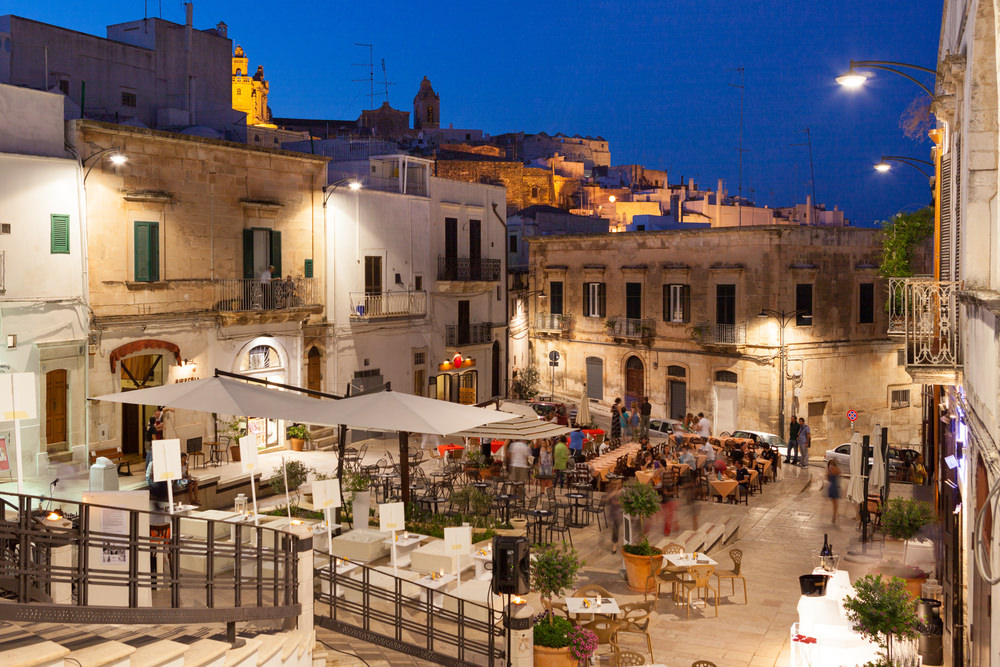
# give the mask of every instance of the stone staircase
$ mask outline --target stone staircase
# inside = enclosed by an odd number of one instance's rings
[[[72,451],[68,442],[61,442],[59,443],[52,443],[46,444],[46,450],[49,465],[55,465],[72,462]]]
[[[666,536],[654,545],[662,549],[670,544],[679,544],[684,547],[685,552],[707,552],[717,545],[725,544],[737,533],[745,514],[741,513],[737,516],[730,516],[717,522],[704,522],[695,530],[688,530],[676,535]]]
[[[329,451],[337,448],[338,434],[336,427],[328,427],[310,426],[311,443],[311,447],[316,450]]]
[[[238,647],[233,647],[211,629],[170,626],[89,626],[37,623],[16,623],[0,622],[0,665],[7,667],[194,667],[321,667],[327,663],[327,654],[316,641],[315,630],[297,630],[282,632],[240,633]]]

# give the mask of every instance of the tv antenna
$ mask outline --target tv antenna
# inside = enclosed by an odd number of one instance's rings
[[[810,128],[806,127],[804,132],[807,136],[807,143],[794,143],[789,145],[794,146],[801,146],[805,145],[808,146],[809,152],[811,178],[812,200],[812,206],[815,207],[819,204],[816,199],[815,186],[814,166],[812,149]]]
[[[370,84],[369,103],[370,110],[374,110],[374,79],[373,56],[373,45],[368,43],[354,43],[355,46],[368,47],[369,51],[369,63],[353,63],[354,66],[367,67],[368,69],[369,76],[367,80]],[[352,82],[363,82],[367,79],[357,79]]]
[[[384,86],[384,92],[386,103],[389,103],[389,85],[396,85],[395,82],[389,82],[388,80],[386,66],[384,57],[381,60],[381,66],[383,78],[383,82],[379,82]]]
[[[739,219],[738,225],[742,227],[742,188],[743,182],[742,178],[743,154],[746,150],[743,148],[744,114],[744,97],[745,93],[744,80],[744,67],[736,67],[738,68],[726,70],[738,72],[740,77],[740,84],[727,84],[740,90],[739,125],[738,166],[738,194],[739,198],[737,204]]]

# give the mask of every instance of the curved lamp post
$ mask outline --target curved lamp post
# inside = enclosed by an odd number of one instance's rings
[[[92,154],[81,160],[81,167],[85,165],[87,161],[106,155],[109,155],[109,161],[115,166],[120,166],[127,161],[127,157],[121,151],[120,147],[111,147]],[[100,161],[95,159],[87,169],[84,176],[84,184],[93,167]]]
[[[785,383],[786,361],[785,328],[794,318],[805,311],[800,310],[784,311],[762,308],[756,317],[761,318],[774,318],[779,326],[780,369],[779,378],[779,435],[784,441],[785,415]]]
[[[893,156],[881,156],[880,161],[874,165],[874,169],[881,173],[888,172],[892,167],[891,162],[896,162],[908,165],[918,170],[929,179],[932,177],[920,164],[933,169],[933,163],[929,161],[921,159],[902,156]]]
[[[901,62],[872,60],[851,60],[849,71],[842,75],[836,77],[836,81],[846,88],[853,90],[861,88],[870,76],[854,69],[859,66],[874,69],[891,72],[906,78],[916,84],[930,96],[934,98],[934,92],[926,85],[900,68],[912,69],[936,75],[936,70]]]

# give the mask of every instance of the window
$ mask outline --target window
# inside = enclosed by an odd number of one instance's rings
[[[641,319],[642,315],[642,284],[637,282],[627,282],[625,286],[625,294],[626,318],[631,319]]]
[[[416,274],[418,275],[414,275],[414,291],[423,291],[423,280],[422,275]]]
[[[603,384],[604,380],[603,373],[603,360],[598,357],[586,357],[585,362],[587,385],[587,393],[588,399],[603,400]]]
[[[274,266],[272,278],[280,277],[282,273],[281,256],[281,232],[265,228],[243,229],[243,257],[244,279],[250,279],[259,278],[268,266]]]
[[[563,301],[564,293],[562,281],[550,281],[549,286],[549,297],[550,313],[559,315],[563,314]]]
[[[379,254],[375,256],[365,256],[364,269],[364,289],[366,295],[378,295],[382,293],[382,258]]]
[[[539,190],[537,186],[533,186],[531,189],[531,197],[535,199],[538,198],[539,194]]]
[[[676,365],[668,365],[667,368],[667,375],[674,377],[682,378],[686,377],[686,370],[684,367]]]
[[[799,312],[796,316],[796,326],[811,326],[813,323],[813,288],[812,284],[796,284],[796,308]]]
[[[859,286],[859,309],[858,322],[861,324],[867,324],[874,323],[874,283],[861,283]]]
[[[65,95],[69,96],[69,89],[70,85],[68,79],[61,79],[58,84],[58,90]]]
[[[137,98],[135,93],[123,91],[121,94],[121,102],[122,106],[136,107],[137,103]]]
[[[139,282],[154,282],[159,280],[159,222],[135,221],[134,226],[134,281]]]
[[[715,374],[715,381],[725,383],[737,383],[738,379],[736,373],[731,371],[726,371],[717,371]]]
[[[735,320],[736,288],[735,284],[718,284],[716,287],[716,323],[726,325],[735,325]]]
[[[663,295],[663,320],[669,322],[690,322],[690,286],[685,284],[669,284],[664,286]]]
[[[416,351],[413,355],[413,362],[414,366],[423,366],[426,362],[426,353],[423,351]]]
[[[584,283],[583,296],[583,313],[585,317],[606,317],[606,284],[597,282]]]
[[[508,252],[513,253],[517,253],[518,249],[517,236],[515,235],[509,235],[509,243]]]
[[[909,407],[910,403],[910,389],[901,389],[899,390],[891,390],[891,408],[893,409]]]
[[[51,245],[50,252],[53,254],[70,254],[69,225],[69,215],[50,215],[51,239]]]

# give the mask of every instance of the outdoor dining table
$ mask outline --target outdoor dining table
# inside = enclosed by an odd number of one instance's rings
[[[717,566],[719,563],[706,554],[697,552],[689,552],[691,553],[667,554],[664,555],[664,559],[671,565],[675,567],[691,567],[697,565],[708,565]]]
[[[545,509],[526,509],[523,513],[532,519],[527,528],[527,532],[532,538],[532,544],[543,544],[543,535],[544,519],[553,516],[553,512]]]
[[[493,555],[491,546],[487,546],[476,551],[473,556],[475,567],[475,577],[478,579],[492,578],[492,574],[486,569],[486,563],[492,563],[492,559]]]
[[[621,610],[618,603],[614,598],[602,597],[566,597],[565,600],[567,613],[571,615],[586,614],[593,614],[610,616],[620,614]]]
[[[464,450],[464,445],[450,444],[448,445],[438,445],[437,448],[441,457],[444,458],[449,457],[451,452],[462,451]]]
[[[653,484],[654,482],[656,471],[651,469],[647,471],[640,470],[636,471],[635,476],[636,480],[642,483]]]
[[[443,574],[434,579],[431,574],[416,580],[415,582],[427,588],[432,589],[432,605],[436,608],[441,608],[444,596],[441,591],[446,586],[457,579],[456,575],[452,574]]]
[[[738,482],[735,480],[724,479],[722,480],[709,480],[709,485],[715,493],[719,495],[720,499],[724,499],[733,494],[736,490],[738,486]]]
[[[579,528],[586,527],[588,525],[585,511],[587,495],[583,493],[567,493],[566,497],[572,499],[573,503],[570,507],[570,526]]]
[[[629,443],[617,449],[595,458],[589,462],[595,476],[600,476],[602,481],[606,481],[609,473],[613,472],[619,458],[626,455],[628,461],[634,458],[635,454],[639,451],[640,447],[639,443]]]

